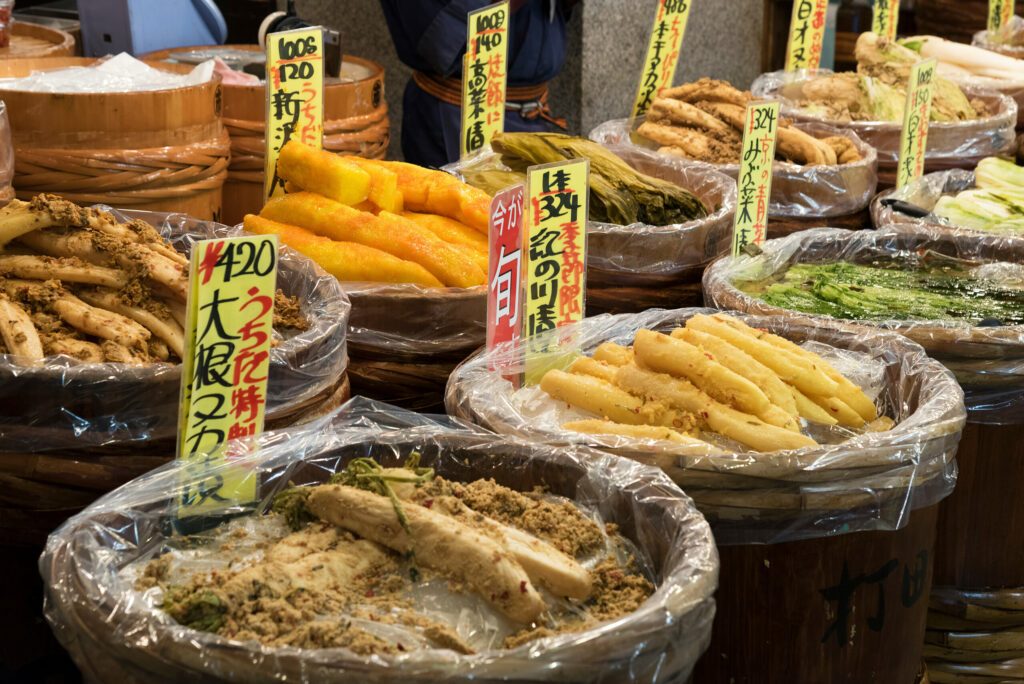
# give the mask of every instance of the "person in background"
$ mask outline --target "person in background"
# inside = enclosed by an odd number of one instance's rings
[[[406,161],[429,167],[439,167],[458,158],[461,128],[462,65],[466,42],[468,12],[491,5],[490,0],[380,0],[399,58],[415,72],[406,87],[403,100],[402,149]],[[565,122],[553,117],[547,105],[547,83],[561,71],[566,57],[566,24],[576,0],[511,0],[510,37],[507,74],[506,131],[533,131],[565,128]]]

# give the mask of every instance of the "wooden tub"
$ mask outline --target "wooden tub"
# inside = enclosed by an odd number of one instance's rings
[[[6,102],[15,153],[15,188],[18,198],[27,199],[39,193],[56,193],[82,205],[101,203],[123,208],[181,212],[206,220],[220,217],[223,185],[227,175],[229,151],[228,137],[220,121],[220,89],[219,78],[200,85],[157,91],[102,93],[49,93],[6,90],[0,85],[0,98]],[[93,64],[94,59],[61,57],[57,58],[0,60],[0,78],[22,78],[33,72]],[[170,65],[153,65],[163,69],[184,72],[186,67]]]
[[[390,132],[387,106],[384,96],[384,68],[373,61],[345,54],[340,79],[324,79],[324,148],[331,151],[377,159],[383,158],[387,150]],[[264,84],[248,85],[224,84],[222,88],[223,98],[222,120],[231,138],[231,161],[224,190],[223,222],[233,225],[239,223],[247,213],[258,213],[263,204],[266,104]],[[146,54],[146,59],[157,61],[175,61],[175,55],[213,47],[185,47]],[[260,51],[257,45],[228,45],[225,49]]]

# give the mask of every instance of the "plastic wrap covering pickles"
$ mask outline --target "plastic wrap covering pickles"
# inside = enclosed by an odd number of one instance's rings
[[[111,349],[111,345],[89,343],[84,333],[55,336],[53,318],[44,312],[33,314],[49,355],[34,365],[26,365],[23,358],[0,353],[0,428],[4,450],[84,449],[137,442],[173,440],[177,428],[181,374],[180,363],[156,362],[129,365],[125,359],[99,359],[84,353],[93,347]],[[279,262],[278,288],[298,305],[299,313],[309,324],[304,331],[280,327],[274,332],[277,343],[271,351],[267,412],[269,420],[292,414],[304,405],[332,392],[348,364],[346,334],[350,303],[338,282],[306,257],[282,245]],[[141,211],[119,211],[101,207],[99,212],[80,213],[102,223],[101,236],[107,230],[134,236],[136,231],[159,238],[157,247],[172,266],[159,275],[173,284],[187,284],[187,255],[198,240],[239,236],[242,230],[181,215]],[[170,319],[147,316],[149,304],[128,309],[122,300],[93,285],[84,290],[71,281],[67,289],[79,292],[82,304],[75,295],[62,300],[74,305],[63,313],[84,327],[100,306],[114,307],[161,331],[184,319],[184,303],[167,296]],[[45,270],[60,267],[69,278],[93,277],[110,278],[114,287],[125,273],[117,268],[100,267],[87,262],[52,257],[41,262]],[[33,240],[41,238],[44,247],[85,249],[80,253],[90,257],[89,245],[111,247],[112,239],[76,243],[48,231],[34,231],[23,234]],[[8,256],[0,260],[0,269],[31,277],[37,262],[20,260],[26,249],[8,249]],[[140,328],[126,315],[118,317],[129,319],[114,330],[94,329],[94,335],[130,334]],[[136,296],[149,290],[141,287],[117,291],[120,296]],[[46,282],[50,295],[60,291],[53,280]],[[121,268],[138,269],[127,256]],[[165,287],[152,286],[155,293],[168,292]],[[55,205],[71,211],[69,202]]]
[[[561,333],[580,345],[581,354],[566,370],[577,381],[564,396],[555,384],[516,388],[505,378],[523,371],[522,350],[512,343],[478,354],[461,365],[449,380],[446,402],[449,413],[502,433],[554,445],[584,444],[660,467],[692,496],[712,524],[718,544],[779,543],[859,531],[900,529],[914,510],[932,505],[952,492],[956,469],[953,459],[965,421],[963,395],[951,374],[915,344],[894,333],[820,324],[782,316],[745,316],[699,308],[591,317]],[[693,345],[688,356],[668,352],[674,341]],[[799,426],[785,426],[790,411],[800,415]],[[638,425],[649,418],[659,419],[661,427]],[[586,405],[586,399],[604,397],[608,403]],[[789,381],[801,388],[787,398]],[[699,432],[684,435],[695,423]]]
[[[47,589],[45,615],[85,676],[92,681],[324,682],[667,682],[685,681],[709,642],[718,572],[717,551],[708,525],[685,494],[655,469],[580,447],[554,449],[356,398],[333,415],[305,427],[265,434],[231,462],[256,482],[259,501],[190,521],[189,538],[173,533],[175,504],[186,487],[197,485],[180,465],[170,464],[124,486],[73,518],[50,537],[40,565]],[[564,541],[562,554],[603,538],[602,523],[614,524],[637,563],[631,571],[615,574],[593,567],[594,584],[576,590],[570,576],[558,575],[564,593],[601,597],[632,573],[642,573],[647,596],[614,621],[598,619],[574,632],[547,635],[542,629],[516,643],[503,643],[509,620],[486,605],[528,605],[538,598],[531,582],[555,582],[559,553],[530,542],[458,585],[432,575],[432,565],[466,569],[501,538],[487,536],[476,549],[461,538],[433,549],[428,543],[480,520],[458,517],[464,506],[479,511],[488,491],[504,491],[482,515],[496,521],[506,539],[530,541],[529,528],[546,535],[544,511],[573,512],[593,533]],[[202,596],[159,588],[181,574],[182,565],[200,572],[223,570],[227,582]],[[277,516],[265,515],[274,503],[298,527],[300,508],[331,523],[314,522],[271,545],[261,545],[268,525],[284,526]],[[529,575],[504,591],[482,597],[466,589],[519,562]],[[352,527],[379,519],[395,534],[386,539],[375,526],[363,531],[389,548],[402,547],[411,531],[414,555],[397,561]],[[392,613],[374,621],[364,616],[388,599],[391,584],[414,585]],[[449,482],[465,497],[431,496],[430,474]],[[232,609],[238,602],[276,617],[260,624]],[[321,594],[333,575],[338,581],[328,588],[336,601],[316,604],[304,599]],[[247,625],[262,630],[251,638],[224,637]],[[339,497],[366,500],[368,508],[338,507]],[[399,620],[412,606],[427,606],[420,620]],[[579,598],[580,616],[606,604]],[[227,568],[228,558],[247,554],[251,564]],[[397,480],[403,468],[422,485]],[[392,493],[392,500],[354,484]],[[297,582],[308,589],[287,593]]]
[[[860,233],[831,229],[819,229],[765,243],[761,256],[719,260],[704,273],[705,297],[714,306],[758,314],[787,316],[795,322],[861,330],[879,328],[897,331],[922,345],[930,355],[952,370],[963,388],[971,421],[984,424],[1009,424],[1024,421],[1024,394],[1019,390],[1024,379],[1024,240],[974,235],[924,227],[911,231],[889,228]]]
[[[912,230],[919,226],[928,229],[942,229],[956,233],[994,234],[1009,237],[1024,237],[1024,168],[1002,158],[986,158],[980,162],[975,171],[951,170],[926,174],[903,187],[882,193],[872,202],[872,217],[876,226],[896,225]]]
[[[573,159],[590,159],[590,220],[621,225],[640,223],[659,226],[684,223],[705,217],[710,213],[698,197],[678,185],[639,172],[603,147],[587,140],[555,133],[500,133],[492,141],[492,149],[500,155],[502,163],[518,175],[521,181],[529,166]],[[500,177],[492,172],[482,181],[490,185],[496,181],[508,181],[512,176],[503,173]],[[470,172],[464,176],[469,184],[476,184],[475,176]]]

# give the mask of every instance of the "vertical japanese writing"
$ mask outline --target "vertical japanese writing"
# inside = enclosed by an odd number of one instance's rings
[[[672,84],[678,63],[692,0],[659,0],[642,74],[631,115],[632,119],[644,115],[661,91]]]
[[[820,590],[823,597],[830,605],[834,603],[834,610],[829,610],[832,621],[826,628],[821,639],[822,643],[832,643],[839,648],[845,647],[857,630],[857,625],[853,622],[856,615],[862,614],[867,628],[875,632],[883,631],[887,615],[887,605],[892,609],[893,603],[887,603],[887,586],[890,576],[900,577],[900,573],[893,574],[901,565],[899,558],[892,558],[873,571],[851,575],[848,562],[844,561],[840,576],[835,584]],[[928,582],[929,552],[924,548],[917,553],[913,564],[903,563],[902,579],[898,593],[900,603],[894,607],[912,608],[923,596]],[[866,611],[856,609],[858,593],[862,589],[871,592],[866,597],[862,594],[862,603],[871,609]]]
[[[277,173],[277,160],[281,148],[292,138],[319,149],[322,143],[323,99],[323,65],[322,28],[316,27],[272,34],[267,37],[267,113],[265,173],[265,195],[267,199],[284,193],[284,183]]]
[[[821,60],[828,2],[824,0],[795,0],[792,14],[785,67],[786,71],[794,71],[802,69],[818,69]]]
[[[987,24],[988,31],[993,32],[997,32],[1010,21],[1014,13],[1015,8],[1014,0],[989,0]]]
[[[901,187],[924,174],[930,112],[936,65],[936,59],[928,59],[913,65],[909,78],[903,125],[900,140],[900,152],[897,173],[897,187]]]
[[[520,337],[522,328],[522,296],[523,196],[523,186],[516,186],[498,193],[492,200],[489,231],[489,263],[486,348],[490,350],[501,343],[517,341]],[[491,370],[500,370],[493,365]]]
[[[891,40],[896,38],[897,32],[899,5],[899,0],[874,0],[872,26],[872,32],[881,37]]]
[[[225,441],[257,435],[262,431],[265,411],[277,262],[277,238],[261,236],[198,242],[192,253],[186,351],[183,367],[179,457],[186,461],[183,492],[179,502],[181,515],[203,512],[224,502],[249,498],[254,482],[243,474],[232,474],[223,467],[226,457],[222,450]]]
[[[771,193],[772,173],[778,126],[779,106],[777,102],[750,104],[745,112],[745,127],[742,145],[743,151],[737,183],[738,194],[733,236],[733,256],[739,255],[750,244],[762,244],[766,238],[768,212]]]
[[[527,210],[526,297],[524,335],[527,339],[526,381],[532,384],[547,369],[549,361],[545,359],[554,347],[568,347],[569,340],[546,336],[542,343],[533,339],[538,335],[581,320],[584,314],[585,284],[586,223],[588,214],[589,160],[574,160],[530,168],[528,175],[529,205]]]
[[[495,133],[503,131],[504,126],[507,72],[508,28],[510,17],[508,0],[468,14],[467,45],[463,68],[463,96],[460,153],[464,157],[488,146]]]

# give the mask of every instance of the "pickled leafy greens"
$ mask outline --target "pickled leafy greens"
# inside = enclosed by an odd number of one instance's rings
[[[973,265],[944,258],[916,260],[877,260],[869,264],[842,262],[794,265],[782,274],[781,279],[735,283],[743,292],[781,308],[851,320],[949,320],[997,325],[1024,325],[1024,277],[1020,268],[1012,264]]]

